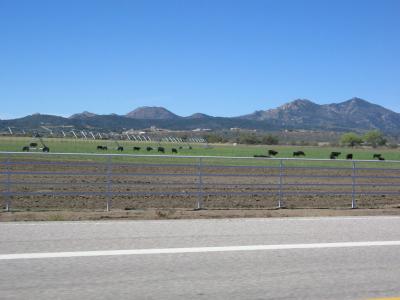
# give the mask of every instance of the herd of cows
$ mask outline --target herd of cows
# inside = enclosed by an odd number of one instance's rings
[[[275,156],[280,153],[279,152],[275,150],[268,150],[268,154],[266,155],[261,155],[255,154],[254,157],[259,158],[270,158]],[[155,150],[156,150],[161,153],[165,153],[166,151],[165,147],[158,146],[157,148],[153,148],[153,147],[148,146],[144,149],[149,152]],[[330,159],[337,159],[343,153],[339,152],[331,152],[329,156]],[[293,153],[293,157],[297,157],[306,156],[305,152],[300,150],[301,151],[294,151]],[[377,159],[383,161],[386,159],[380,154],[378,153],[375,154],[373,154],[373,159]],[[353,158],[353,153],[349,153],[345,155],[347,160],[352,160]],[[108,150],[107,146],[98,145],[100,146],[97,146],[97,150]],[[137,146],[133,146],[133,151],[139,151],[143,148]],[[174,148],[171,148],[171,152],[174,154],[178,154],[178,149]],[[115,149],[122,152],[124,150],[123,146],[119,146]],[[192,149],[192,147],[188,145],[188,149]],[[183,148],[184,147],[180,146],[179,149]]]
[[[166,148],[161,146],[156,147],[158,148],[155,148],[148,146],[144,149],[149,152],[155,150],[157,150],[157,152],[164,153],[166,152]],[[107,146],[99,145],[97,146],[97,150],[104,150],[102,151],[108,150],[108,148]],[[171,150],[172,154],[176,154],[178,153],[178,149],[176,148],[171,148]],[[122,146],[118,146],[116,149],[116,150],[121,152],[124,151],[124,147]],[[133,149],[133,151],[140,151],[142,148],[138,146],[134,146]],[[187,148],[191,150],[193,148],[190,146]],[[183,149],[182,145],[181,147],[180,145],[179,149]]]
[[[275,156],[279,153],[277,151],[273,150],[268,150],[268,155],[254,155],[254,157],[259,157],[270,158]],[[329,158],[332,159],[336,159],[343,153],[339,152],[331,152]],[[306,156],[305,152],[301,151],[294,151],[293,153],[293,157],[295,157]],[[381,155],[382,154],[376,153],[374,154],[373,155],[373,159],[377,159],[383,161],[386,159]],[[353,158],[353,154],[351,153],[345,155],[347,160],[352,160]]]
[[[254,157],[259,158],[269,158],[274,157],[279,153],[275,150],[268,150],[268,155],[263,155],[255,154]],[[165,153],[167,148],[160,146],[154,148],[148,145],[145,149],[149,152],[152,151],[156,151],[160,153]],[[29,146],[24,146],[22,151],[28,151],[32,149],[37,149],[38,145],[37,143],[30,143]],[[339,152],[331,152],[329,156],[330,159],[337,159],[343,153]],[[293,151],[293,157],[297,157],[306,156],[305,151]],[[386,159],[379,153],[373,154],[373,159],[377,159],[383,161]],[[98,145],[96,150],[108,151],[108,146],[104,145]],[[51,150],[41,141],[43,147],[40,149],[44,152],[48,152]],[[344,157],[348,160],[353,160],[353,153],[349,153]],[[114,149],[121,152],[124,151],[124,147],[120,145]],[[171,154],[178,154],[178,148],[171,148]],[[140,151],[143,147],[134,146],[132,151]],[[193,148],[190,146],[186,147],[191,150]],[[179,149],[183,149],[183,147],[179,145]]]

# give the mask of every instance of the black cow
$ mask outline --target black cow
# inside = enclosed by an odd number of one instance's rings
[[[46,147],[43,147],[42,151],[45,152],[49,152],[50,151],[49,147],[45,146]]]
[[[121,151],[121,153],[124,149],[123,146],[118,146],[117,149],[117,151]]]
[[[375,159],[375,158],[379,159],[381,156],[381,154],[373,154],[373,158]]]
[[[165,153],[165,148],[163,147],[158,147],[157,150],[159,152]]]
[[[295,151],[294,153],[293,151],[293,156],[296,156],[294,157],[299,156],[305,156],[305,153],[302,151]]]
[[[106,146],[98,145],[97,148],[97,150],[108,150],[108,147]]]
[[[32,147],[36,147],[39,145],[36,143],[32,142],[32,144],[31,142],[29,146]]]
[[[268,150],[268,155],[274,156],[278,154],[278,152],[274,150]]]
[[[350,160],[353,159],[353,154],[347,154],[346,157],[346,159]]]
[[[148,146],[146,149],[148,151],[152,151],[153,149],[153,148]]]
[[[183,147],[181,146],[179,146],[179,149],[183,149]]]
[[[142,148],[140,147],[134,146],[136,147],[133,147],[134,152],[135,151],[138,151]]]
[[[385,159],[385,158],[381,156],[378,158],[380,161],[384,161]]]
[[[24,146],[22,149],[22,151],[29,152],[29,146]]]
[[[177,155],[178,152],[176,148],[172,148],[171,151],[172,149],[172,153],[176,153]]]
[[[330,157],[330,159],[335,159],[342,154],[340,153],[342,152],[331,152]]]
[[[192,150],[192,146],[189,146],[188,149],[191,150]]]

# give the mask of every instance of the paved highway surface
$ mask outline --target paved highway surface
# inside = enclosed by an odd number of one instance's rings
[[[331,218],[246,219],[204,220],[72,222],[0,223],[0,299],[261,299],[364,299],[400,296],[400,217],[337,217]]]

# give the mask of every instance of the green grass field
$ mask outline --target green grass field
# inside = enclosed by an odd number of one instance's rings
[[[252,157],[256,154],[267,154],[268,149],[273,149],[279,152],[276,158],[288,158],[293,157],[293,151],[301,150],[306,153],[306,158],[329,158],[329,154],[334,150],[343,153],[339,158],[345,158],[346,153],[353,153],[354,159],[361,160],[373,159],[373,153],[381,153],[386,160],[400,160],[400,150],[383,148],[377,149],[368,149],[356,148],[356,149],[336,147],[337,148],[329,147],[285,146],[260,146],[236,145],[238,146],[228,145],[210,145],[207,148],[206,145],[191,143],[192,149],[188,149],[188,144],[183,144],[161,143],[161,146],[165,147],[165,154],[171,154],[171,148],[177,148],[179,155],[208,156],[223,156],[246,157]],[[106,140],[79,140],[54,138],[44,140],[51,152],[64,153],[121,153],[116,150],[117,145],[115,142]],[[123,154],[157,154],[157,150],[149,152],[144,149],[148,146],[155,148],[160,145],[156,142],[118,141],[124,148]],[[22,151],[22,147],[28,144],[33,140],[29,138],[11,137],[0,137],[0,151]],[[97,145],[104,145],[108,147],[108,151],[97,150]],[[142,147],[140,151],[133,151],[134,146]],[[182,149],[178,149],[181,145]],[[30,151],[35,153],[35,150]]]

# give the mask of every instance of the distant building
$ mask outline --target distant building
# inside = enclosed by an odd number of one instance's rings
[[[210,130],[212,129],[203,128],[197,128],[191,131],[196,132],[212,131]]]
[[[255,129],[245,129],[237,127],[232,127],[234,128],[230,128],[230,131],[235,131],[240,132],[238,131],[249,132],[257,132],[257,130]]]

